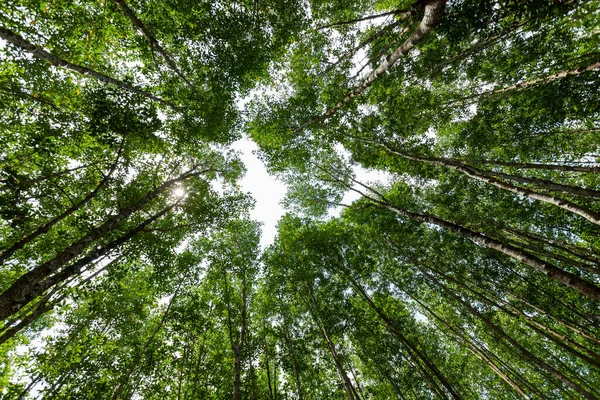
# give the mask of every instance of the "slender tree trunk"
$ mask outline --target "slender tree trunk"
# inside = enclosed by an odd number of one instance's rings
[[[498,337],[503,339],[513,348],[519,351],[525,360],[545,371],[557,379],[562,383],[568,386],[580,395],[587,399],[593,400],[597,400],[598,398],[573,381],[549,364],[532,353],[506,333],[498,326],[493,323],[486,317],[465,301],[439,282],[436,278],[426,272],[421,270],[433,284],[439,287],[451,297],[461,304],[475,317],[481,321]]]
[[[104,186],[117,167],[123,147],[125,138],[123,139],[117,153],[117,156],[110,169],[93,191],[86,195],[83,199],[43,225],[39,227],[33,232],[15,243],[6,250],[0,254],[0,265],[16,252],[41,235],[46,233],[56,224],[83,207],[97,195],[102,187]]]
[[[376,69],[359,85],[352,90],[351,93],[346,96],[335,105],[323,114],[303,124],[300,129],[312,124],[324,121],[332,116],[343,107],[368,88],[384,73],[392,67],[399,59],[407,54],[419,43],[441,22],[446,2],[446,0],[430,0],[425,3],[423,18],[418,26],[408,39],[397,49]]]
[[[534,242],[544,246],[550,246],[581,259],[595,264],[600,266],[600,260],[589,253],[592,251],[572,244],[562,242],[536,234],[532,232],[528,232],[510,227],[502,228],[507,232],[522,240],[526,240],[530,242]]]
[[[520,82],[516,84],[493,90],[482,93],[473,97],[478,97],[483,95],[490,96],[496,94],[505,93],[514,90],[526,89],[541,84],[547,84],[559,79],[578,75],[595,70],[600,68],[600,60],[587,66],[572,70],[566,70],[550,75],[526,81]]]
[[[524,242],[508,239],[508,243],[514,246],[536,254],[556,260],[561,262],[566,263],[579,268],[583,270],[587,271],[593,274],[600,275],[600,269],[597,268],[587,263],[580,261],[572,259],[537,246],[528,242]]]
[[[438,321],[454,334],[458,338],[467,345],[472,352],[481,360],[487,364],[490,368],[496,374],[516,391],[525,399],[530,399],[530,398],[521,387],[506,374],[481,350],[463,334],[452,326],[427,306],[418,299],[405,291],[409,296]]]
[[[437,270],[431,266],[426,265],[429,270],[438,274],[444,279],[451,282],[464,289],[469,293],[482,301],[511,316],[523,319],[526,325],[543,336],[552,341],[573,355],[594,366],[600,367],[600,355],[597,354],[551,328],[538,322],[532,317],[526,314],[506,301],[497,297],[492,293],[482,294],[467,285],[459,280],[452,277]],[[583,354],[569,346],[565,344],[567,343],[589,354],[590,356]],[[412,262],[418,269],[424,273],[419,267],[417,262]],[[513,310],[508,309],[507,306]]]
[[[83,267],[94,260],[106,254],[124,244],[146,228],[150,224],[158,219],[173,209],[179,203],[175,203],[149,218],[125,234],[114,240],[105,246],[95,249],[79,260],[53,275],[47,274],[45,279],[35,281],[27,279],[19,279],[8,289],[0,296],[2,308],[0,308],[0,320],[3,320],[17,312],[22,307],[28,304],[47,290],[53,286],[62,282],[74,275],[78,274]],[[56,272],[57,268],[49,272]]]
[[[113,85],[130,92],[140,95],[164,105],[171,106],[171,104],[149,92],[127,83],[118,80],[88,68],[67,61],[46,51],[40,46],[35,45],[29,42],[19,35],[6,28],[0,26],[0,37],[9,43],[24,51],[57,67],[76,72],[82,75],[91,77],[101,82]]]
[[[446,159],[442,158],[431,158],[413,155],[396,151],[386,146],[385,147],[391,152],[407,159],[429,163],[435,165],[441,165],[458,171],[469,177],[505,190],[533,199],[551,204],[563,209],[581,216],[596,225],[600,225],[600,213],[592,211],[571,202],[551,195],[533,191],[529,189],[518,187],[495,178],[496,176],[518,181],[530,183],[539,186],[551,188],[556,191],[559,186],[562,191],[581,196],[585,193],[586,196],[597,197],[600,193],[596,191],[572,186],[557,184],[552,182],[536,179],[519,177],[512,175],[482,170]]]
[[[374,198],[347,184],[342,180],[326,169],[316,165],[315,166],[319,169],[357,193],[366,199],[370,201],[372,205],[382,209],[387,209],[397,214],[413,220],[429,223],[455,233],[478,244],[483,247],[491,248],[515,259],[542,272],[548,277],[567,286],[576,290],[583,295],[598,301],[600,301],[600,287],[584,280],[573,274],[563,270],[529,253],[490,237],[482,233],[462,226],[443,219],[434,215],[424,214],[412,212],[393,205],[383,195],[372,188],[352,178],[350,180],[358,184],[376,195],[380,199]]]
[[[283,310],[281,311],[282,315],[284,324],[283,328],[285,337],[290,351],[290,361],[292,366],[298,399],[299,400],[303,400],[303,389],[301,381],[298,367],[296,363],[295,354],[295,350],[292,338],[288,328],[288,324],[286,314]]]
[[[352,277],[348,275],[349,278],[352,284],[367,303],[377,314],[381,320],[385,323],[386,327],[398,338],[407,349],[416,354],[427,367],[435,376],[452,396],[453,398],[458,399],[462,398],[447,379],[425,353],[420,350],[414,345],[398,330],[389,317],[385,314],[383,310],[376,305],[374,303],[370,296],[366,293],[360,284]]]
[[[600,288],[595,285],[584,280],[547,262],[540,259],[529,253],[475,231],[466,228],[432,215],[414,213],[394,206],[390,204],[381,202],[378,206],[382,208],[391,210],[397,214],[416,220],[433,224],[460,235],[482,246],[496,250],[517,260],[542,272],[551,279],[564,284],[576,290],[583,295],[596,300],[600,302]]]
[[[269,397],[274,400],[272,384],[271,383],[271,378],[269,360],[269,355],[266,337],[265,335],[264,339],[265,353],[264,351],[265,359],[265,364],[267,376],[267,380],[269,392]]]
[[[19,318],[19,322],[6,330],[7,325],[3,328],[4,332],[0,336],[0,345],[16,335],[19,332],[27,327],[40,316],[51,310],[69,294],[65,293],[50,302],[50,300],[55,293],[64,286],[60,287],[55,285],[54,289],[40,300],[39,304],[31,311]],[[77,284],[77,287],[81,287],[98,275],[113,265],[121,259],[119,257],[109,263],[93,273]]]
[[[411,14],[415,12],[411,9],[412,10],[394,10],[378,14],[368,16],[356,19],[346,21],[336,22],[331,24],[320,26],[315,29],[319,30],[339,26],[353,24],[360,22],[379,18],[392,15],[398,15],[402,14],[403,16]]]
[[[170,69],[174,71],[188,86],[192,86],[173,60],[149,31],[140,19],[135,14],[123,0],[113,0],[116,4],[130,21],[136,30],[137,30],[144,35],[150,44],[152,49],[157,51],[168,65]]]
[[[174,185],[200,173],[193,169],[175,178],[167,181],[141,199],[126,208],[121,209],[119,213],[111,215],[104,223],[93,228],[84,236],[58,254],[52,259],[43,263],[21,276],[5,291],[0,296],[0,320],[4,320],[7,316],[11,315],[24,305],[33,300],[32,293],[40,291],[34,288],[42,281],[50,276],[62,267],[81,254],[87,247],[113,230],[117,225]]]
[[[342,381],[346,394],[348,400],[358,400],[355,395],[355,390],[345,370],[334,345],[330,338],[322,320],[321,319],[318,314],[317,305],[310,285],[306,281],[307,290],[313,306],[308,308],[314,320],[318,327],[322,337],[323,338],[332,357],[340,378]]]

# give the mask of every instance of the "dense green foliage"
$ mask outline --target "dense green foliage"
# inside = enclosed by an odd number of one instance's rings
[[[10,0],[0,6],[0,393],[1,399],[167,399],[447,399],[600,399],[600,2],[596,0],[457,0],[378,0],[156,1],[134,0],[52,1]],[[280,221],[274,244],[260,248],[261,225],[249,217],[254,200],[239,187],[246,168],[229,145],[245,135],[253,139],[269,171],[288,184],[287,213]],[[385,182],[365,182],[356,177],[365,170],[385,175]],[[344,203],[347,192],[357,200]]]

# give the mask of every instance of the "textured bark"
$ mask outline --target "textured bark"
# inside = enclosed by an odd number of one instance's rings
[[[496,177],[533,185],[553,191],[571,194],[576,196],[585,197],[600,198],[600,191],[571,185],[562,184],[543,179],[532,177],[527,177],[509,174],[497,171],[491,171],[476,169],[482,174],[486,176]]]
[[[33,310],[20,318],[18,323],[4,331],[0,337],[0,345],[17,334],[17,333],[26,328],[39,317],[52,309],[66,297],[69,293],[65,293],[54,299],[51,298],[58,290],[64,288],[64,286],[55,286],[55,288],[46,295]],[[91,274],[75,286],[79,287],[82,286],[111,266],[120,259],[115,259],[108,264]]]
[[[482,160],[453,160],[455,161],[467,164],[480,164],[487,165],[504,166],[523,169],[552,170],[570,172],[579,172],[600,173],[600,167],[580,166],[576,166],[553,164],[530,163],[508,162],[504,161]]]
[[[48,232],[55,225],[86,205],[91,200],[96,197],[102,187],[106,184],[110,177],[114,172],[118,164],[124,144],[124,138],[120,146],[115,160],[107,173],[96,187],[78,203],[74,204],[66,210],[43,225],[37,228],[36,230],[15,243],[6,250],[0,254],[0,266],[11,256],[17,251],[23,248],[38,237]]]
[[[4,292],[0,296],[0,320],[4,320],[8,316],[13,314],[25,304],[33,300],[32,293],[40,294],[39,283],[50,276],[64,266],[77,257],[89,246],[95,241],[103,237],[114,229],[117,225],[174,185],[198,173],[193,169],[175,178],[167,181],[135,203],[123,209],[118,213],[112,215],[102,224],[93,228],[84,236],[59,253],[52,259],[43,263],[20,277]]]
[[[176,203],[164,209],[160,212],[149,218],[131,230],[104,246],[93,250],[82,258],[64,268],[58,272],[38,282],[24,281],[26,283],[17,285],[13,284],[9,289],[3,293],[1,298],[3,307],[0,311],[0,319],[4,319],[14,314],[22,307],[28,304],[47,290],[71,277],[80,273],[81,269],[98,258],[106,255],[112,251],[117,249],[142,231],[149,225],[170,211],[178,204]],[[21,295],[19,297],[9,297],[15,292]],[[14,287],[16,288],[9,292]]]
[[[414,213],[394,206],[393,205],[381,202],[379,206],[383,208],[388,209],[400,215],[416,220],[433,224],[452,232],[456,233],[482,246],[496,250],[517,260],[542,272],[551,279],[564,284],[576,290],[583,295],[598,301],[600,301],[600,288],[597,286],[582,279],[547,262],[542,260],[527,252],[514,247],[480,233],[461,226],[432,215]]]
[[[171,106],[171,104],[149,92],[127,83],[118,80],[93,70],[89,68],[72,63],[61,58],[46,51],[40,46],[34,45],[19,35],[6,28],[0,26],[0,37],[9,43],[24,51],[29,53],[35,57],[43,60],[54,66],[79,73],[79,74],[93,78],[101,82],[113,85],[128,91],[158,102],[164,105]]]
[[[442,158],[436,158],[424,157],[401,152],[391,149],[388,145],[383,145],[386,149],[392,153],[407,159],[429,163],[435,165],[440,165],[460,172],[469,177],[505,190],[536,200],[548,203],[581,216],[596,225],[600,225],[600,213],[589,210],[574,203],[551,195],[534,191],[526,188],[522,188],[500,180],[494,177],[499,176],[510,179],[534,184],[545,187],[551,187],[555,190],[559,187],[565,192],[568,188],[570,193],[578,193],[578,195],[583,195],[596,197],[600,192],[582,188],[563,185],[537,179],[525,178],[507,174],[485,171],[446,159]]]
[[[446,2],[446,0],[431,0],[425,4],[423,17],[420,23],[407,40],[398,48],[376,69],[368,75],[362,83],[356,87],[346,96],[335,105],[323,114],[303,124],[301,128],[316,123],[321,122],[329,118],[369,87],[384,73],[392,67],[399,59],[407,54],[419,43],[441,22]]]
[[[169,54],[165,51],[159,43],[149,31],[143,23],[128,6],[124,0],[113,0],[116,4],[130,21],[136,30],[137,30],[144,35],[150,44],[152,49],[157,51],[165,61],[170,68],[189,86],[192,86],[173,60]]]

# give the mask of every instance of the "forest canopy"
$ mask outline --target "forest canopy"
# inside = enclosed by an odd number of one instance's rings
[[[0,7],[0,393],[2,399],[452,399],[600,399],[600,0],[202,0],[5,0]],[[271,176],[287,184],[286,213],[279,221],[274,242],[261,247],[261,224],[250,217],[255,201],[239,184],[247,169],[232,144],[242,138],[253,141]],[[386,176],[384,182],[359,179],[359,170]]]

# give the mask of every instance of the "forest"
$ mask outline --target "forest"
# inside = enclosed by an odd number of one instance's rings
[[[268,399],[600,399],[600,0],[3,0],[0,11],[0,399]],[[261,245],[262,224],[250,215],[257,201],[239,184],[248,170],[232,143],[250,140],[273,180],[286,184],[285,209],[272,244]],[[362,179],[360,171],[387,177],[381,180]]]

